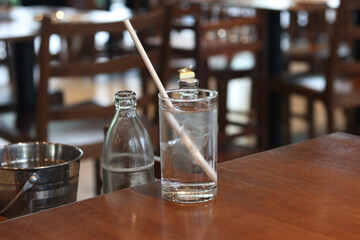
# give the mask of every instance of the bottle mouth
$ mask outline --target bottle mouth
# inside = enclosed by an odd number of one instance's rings
[[[136,93],[132,91],[128,90],[120,90],[122,91],[117,91],[115,94],[115,106],[118,108],[126,109],[136,107],[137,104],[136,99]]]
[[[136,93],[130,90],[120,90],[122,91],[117,91],[115,94],[115,98],[118,99],[127,99],[131,98],[136,97]]]

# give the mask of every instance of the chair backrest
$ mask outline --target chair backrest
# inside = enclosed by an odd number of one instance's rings
[[[196,59],[199,78],[206,78],[207,74],[206,72],[207,59],[212,56],[220,55],[227,56],[228,60],[227,68],[230,70],[230,61],[235,54],[244,51],[250,51],[255,57],[256,66],[264,67],[264,64],[260,64],[264,58],[263,54],[265,50],[266,36],[265,31],[264,12],[260,10],[249,9],[243,14],[232,16],[228,16],[219,14],[218,18],[214,20],[204,21],[200,20],[196,22]]]
[[[337,11],[337,15],[331,42],[330,55],[326,75],[327,79],[326,88],[326,93],[330,98],[333,93],[336,76],[348,76],[350,77],[356,75],[360,76],[360,58],[359,54],[360,48],[360,22],[356,22],[360,15],[360,1],[345,0],[341,0],[340,5]]]
[[[172,49],[172,53],[176,56],[188,58],[195,58],[197,75],[199,79],[206,78],[206,59],[215,55],[226,55],[229,59],[238,52],[246,50],[253,52],[258,52],[263,50],[265,46],[265,36],[264,32],[265,28],[263,11],[245,8],[232,8],[225,6],[213,4],[180,4],[174,12],[173,29],[177,30],[186,29],[194,30],[195,42],[195,48],[183,48],[180,46],[175,49]],[[208,87],[205,85],[201,85],[204,81],[200,80],[200,87]],[[181,22],[182,16],[186,16],[185,21]]]
[[[264,36],[263,32],[264,28],[263,15],[261,11],[257,11],[259,12],[251,16],[224,17],[217,20],[204,22],[199,20],[196,29],[198,32],[198,37],[196,38],[197,44],[199,50],[207,50],[202,52],[203,56],[206,57],[218,54],[222,54],[231,55],[239,51],[247,50],[256,52],[257,51],[264,48]]]
[[[49,50],[49,39],[52,34],[56,34],[66,38],[73,36],[93,36],[98,32],[107,32],[110,34],[121,34],[127,29],[122,21],[105,21],[100,23],[80,22],[73,22],[71,23],[51,20],[47,17],[44,17],[42,25],[41,43],[39,52],[40,80],[38,87],[37,98],[36,119],[36,140],[47,140],[48,131],[47,126],[50,119],[70,119],[99,118],[107,116],[113,116],[114,112],[114,106],[105,107],[96,105],[87,105],[81,108],[65,106],[49,107],[49,98],[48,93],[49,79],[52,77],[62,77],[93,76],[97,74],[123,72],[133,68],[146,69],[141,58],[136,49],[123,55],[101,60],[94,58],[72,62],[53,62]],[[166,81],[163,77],[167,67],[169,32],[169,21],[171,10],[171,6],[167,4],[166,8],[156,10],[146,13],[134,15],[130,20],[134,28],[142,41],[152,63],[158,67],[158,73],[161,80]],[[138,108],[143,104],[156,101],[156,91],[148,94],[143,94],[142,98],[138,100]],[[151,38],[161,39],[159,43],[148,48],[147,41]]]
[[[173,15],[173,29],[177,30],[190,29],[195,29],[194,18],[195,16],[201,14],[203,11],[200,5],[198,4],[185,3],[187,2],[183,3],[176,4],[176,8],[174,8]]]

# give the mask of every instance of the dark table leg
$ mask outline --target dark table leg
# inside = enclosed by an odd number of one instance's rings
[[[283,55],[281,49],[280,43],[282,31],[280,24],[280,11],[269,11],[267,16],[268,20],[267,31],[268,31],[267,38],[267,45],[268,57],[267,61],[268,65],[268,76],[270,81],[271,76],[275,76],[281,73],[284,68],[284,62]],[[280,147],[282,143],[282,133],[281,128],[282,124],[281,119],[282,113],[281,109],[282,103],[282,98],[280,94],[274,93],[270,93],[269,96],[269,123],[268,122],[269,130],[268,134],[269,136],[269,144],[270,148]]]
[[[35,61],[34,52],[34,48],[33,41],[28,41],[24,42],[19,42],[14,44],[15,72],[15,78],[17,79],[16,83],[17,99],[17,110],[20,112],[30,112],[34,111],[35,107],[35,93],[34,86],[33,67]]]
[[[16,81],[16,93],[17,105],[16,126],[19,133],[23,132],[27,133],[29,129],[30,129],[34,119],[35,103],[35,95],[33,70],[35,59],[34,52],[34,48],[33,41],[27,41],[25,42],[21,42],[15,43],[13,48],[14,66],[14,73]],[[28,138],[21,138],[24,140],[18,139],[24,141],[28,141]]]
[[[356,59],[360,59],[360,40],[356,40],[355,45],[355,57]],[[356,108],[355,119],[355,123],[360,126],[360,108],[358,108],[357,110]],[[360,25],[360,11],[357,11],[356,14],[355,21],[357,25]]]

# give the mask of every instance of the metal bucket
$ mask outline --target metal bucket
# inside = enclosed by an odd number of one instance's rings
[[[51,208],[76,201],[80,164],[80,160],[83,153],[79,148],[67,145],[55,143],[36,142],[24,143],[12,144],[0,147],[0,215],[7,218],[11,218]]]

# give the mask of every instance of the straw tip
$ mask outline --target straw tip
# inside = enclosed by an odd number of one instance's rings
[[[127,30],[131,33],[133,30],[132,26],[129,19],[125,19],[123,22]]]

